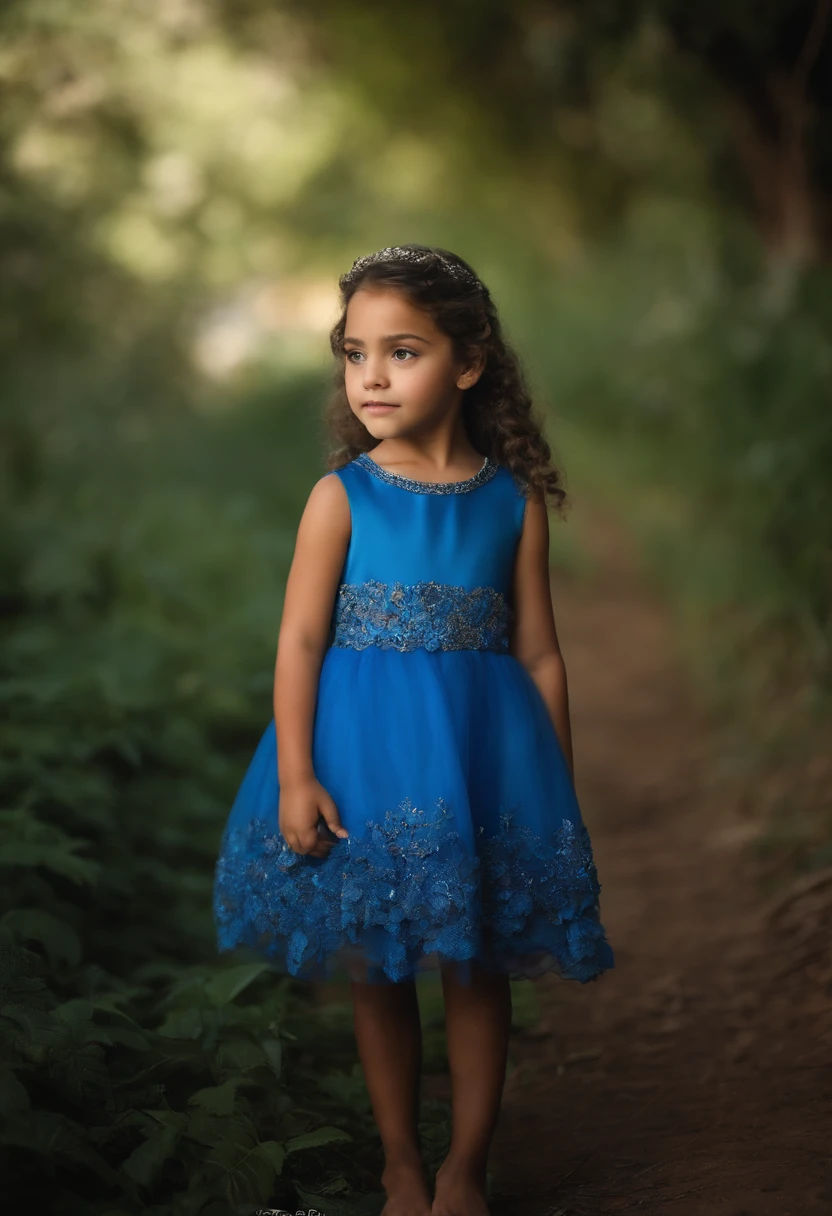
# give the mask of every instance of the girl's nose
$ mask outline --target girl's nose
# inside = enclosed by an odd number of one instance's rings
[[[365,364],[365,373],[363,379],[363,383],[365,388],[381,385],[387,382],[380,364],[368,358]]]

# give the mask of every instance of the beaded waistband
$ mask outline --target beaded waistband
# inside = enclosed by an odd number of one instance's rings
[[[474,649],[507,653],[509,646],[508,630],[512,612],[504,596],[493,587],[484,586],[471,589],[429,581],[412,584],[386,583],[373,580],[359,584],[340,583],[333,612],[331,646],[363,649],[372,645],[406,651],[423,647],[429,650]]]

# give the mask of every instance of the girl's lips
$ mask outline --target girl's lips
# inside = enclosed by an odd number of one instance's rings
[[[383,412],[399,408],[398,405],[393,404],[370,402],[364,403],[363,408],[375,412]]]

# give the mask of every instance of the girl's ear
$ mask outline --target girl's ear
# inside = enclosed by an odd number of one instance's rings
[[[476,361],[468,366],[457,379],[457,387],[461,389],[467,389],[477,382],[483,372],[485,364],[485,356],[483,352],[479,352]]]

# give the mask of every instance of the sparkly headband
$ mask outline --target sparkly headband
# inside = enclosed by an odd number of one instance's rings
[[[482,284],[478,277],[464,267],[450,261],[438,253],[414,250],[404,247],[385,247],[377,252],[357,258],[349,270],[338,280],[341,287],[349,286],[366,266],[380,262],[391,261],[405,261],[417,264],[437,260],[448,274],[469,286],[482,288]]]

